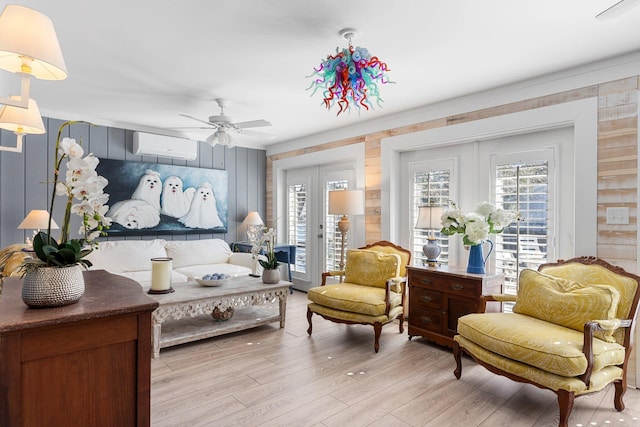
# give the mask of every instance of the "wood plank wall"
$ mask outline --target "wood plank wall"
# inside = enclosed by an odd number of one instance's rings
[[[168,240],[218,238],[231,242],[246,239],[245,231],[241,224],[249,211],[258,211],[263,217],[266,213],[266,185],[264,179],[266,172],[266,151],[235,147],[231,149],[218,145],[213,148],[203,142],[199,144],[198,158],[192,161],[136,155],[132,154],[133,131],[117,128],[84,124],[75,124],[66,128],[65,135],[81,141],[86,153],[92,152],[99,158],[227,170],[229,191],[228,231],[223,234],[195,234],[132,236],[126,239],[140,239],[163,238]],[[47,133],[43,135],[26,135],[22,153],[0,152],[0,247],[24,241],[33,232],[20,230],[16,228],[28,212],[33,209],[47,209],[51,193],[51,185],[46,182],[53,179],[53,159],[55,143],[59,127],[65,121],[44,118]],[[54,209],[54,219],[60,224],[63,218],[64,200],[58,197]],[[0,145],[15,146],[15,135],[3,130],[0,134]],[[79,217],[73,215],[77,225],[71,225],[72,236],[79,227]]]
[[[629,78],[586,87],[436,119],[343,140],[330,142],[315,146],[269,156],[267,160],[267,177],[271,176],[271,161],[357,143],[365,141],[366,238],[368,244],[381,239],[381,181],[380,144],[382,138],[447,126],[539,108],[587,98],[598,97],[599,104],[598,135],[598,226],[597,255],[632,272],[637,271],[637,192],[638,114],[637,101],[640,75]],[[606,207],[628,206],[630,211],[630,225],[605,225]],[[268,214],[272,213],[272,181],[267,179],[267,191]]]

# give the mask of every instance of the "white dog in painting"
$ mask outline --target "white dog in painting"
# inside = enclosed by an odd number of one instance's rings
[[[216,204],[216,200],[210,183],[202,183],[197,189],[194,196],[188,213],[178,220],[186,226],[192,228],[201,228],[208,229],[218,227],[223,227],[222,221],[220,220]]]
[[[183,181],[178,176],[170,176],[164,180],[162,195],[162,206],[161,213],[172,217],[179,218],[187,214],[189,210],[195,191],[195,189],[191,187],[183,191]]]
[[[138,229],[154,227],[159,224],[160,220],[159,212],[155,208],[145,201],[141,200],[125,200],[116,203],[110,208],[107,215],[112,218],[112,221],[117,223],[128,229]]]
[[[130,199],[146,201],[160,213],[160,197],[162,190],[162,181],[158,172],[148,169],[140,179],[138,185]]]

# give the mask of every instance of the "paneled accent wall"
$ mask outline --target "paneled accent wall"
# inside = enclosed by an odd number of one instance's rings
[[[237,147],[232,149],[218,145],[213,148],[205,143],[199,143],[198,157],[193,161],[189,161],[132,154],[133,131],[78,122],[66,128],[63,136],[69,136],[81,142],[86,154],[91,152],[99,158],[103,158],[214,169],[225,169],[228,173],[229,198],[228,231],[224,234],[192,234],[182,235],[132,236],[127,239],[149,239],[157,237],[173,240],[183,239],[220,238],[230,242],[246,239],[245,230],[241,223],[249,211],[258,211],[263,217],[266,213],[266,187],[264,179],[267,173],[265,151]],[[65,121],[44,118],[47,134],[26,136],[22,154],[0,151],[0,247],[24,241],[27,236],[31,237],[32,231],[16,230],[18,225],[31,209],[48,209],[51,195],[51,184],[47,182],[53,179],[53,160],[55,143],[59,127]],[[54,219],[60,224],[63,218],[64,198],[57,197],[54,208]],[[15,135],[3,130],[0,134],[0,143],[6,146],[15,145]],[[79,217],[73,215],[77,225],[72,225],[72,238],[79,227]]]
[[[366,239],[368,244],[381,238],[381,154],[380,145],[382,138],[459,124],[588,98],[598,97],[599,105],[598,134],[598,170],[593,172],[598,174],[598,230],[597,255],[632,272],[637,271],[637,192],[638,114],[637,101],[640,75],[629,78],[600,84],[449,116],[338,141],[269,156],[267,163],[267,177],[271,174],[270,169],[271,161],[365,141],[366,153],[365,175],[366,199]],[[630,211],[630,225],[607,225],[605,219],[606,207],[628,206]],[[272,204],[272,180],[267,180],[267,201]],[[580,141],[576,141],[576,147],[580,147]]]

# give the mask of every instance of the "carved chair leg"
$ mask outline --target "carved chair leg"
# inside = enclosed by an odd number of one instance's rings
[[[456,369],[454,370],[454,374],[457,379],[460,379],[461,375],[462,368],[461,361],[461,352],[459,344],[456,340],[453,343],[453,354],[456,364]]]
[[[399,323],[399,332],[402,333],[404,332],[404,314],[402,314],[398,317]]]
[[[615,392],[614,399],[614,403],[616,410],[621,411],[625,410],[625,406],[623,401],[623,397],[626,391],[627,386],[626,381],[626,374],[622,380],[616,381],[614,382]]]
[[[382,328],[382,324],[379,322],[377,322],[373,324],[374,330],[374,349],[376,353],[378,352],[379,348],[379,340],[381,333]]]
[[[311,335],[312,333],[312,322],[311,318],[312,318],[313,313],[308,307],[307,311],[307,315],[308,325],[309,325],[307,331],[308,335]]]
[[[568,420],[574,404],[575,395],[571,392],[564,390],[558,390],[557,392],[559,408],[559,422],[558,427],[568,427]]]

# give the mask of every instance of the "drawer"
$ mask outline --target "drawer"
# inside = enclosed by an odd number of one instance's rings
[[[423,310],[419,309],[411,311],[410,309],[409,318],[409,324],[418,328],[435,332],[441,332],[442,315],[440,310]]]
[[[409,289],[409,298],[411,310],[418,309],[430,309],[437,310],[441,308],[442,304],[442,296],[441,292],[431,290],[420,287],[412,286]]]
[[[456,276],[444,277],[436,275],[422,274],[416,274],[411,279],[411,284],[415,286],[449,293],[469,297],[474,297],[480,294],[480,290],[476,290],[478,286],[481,286],[481,282],[475,280],[455,277]]]

